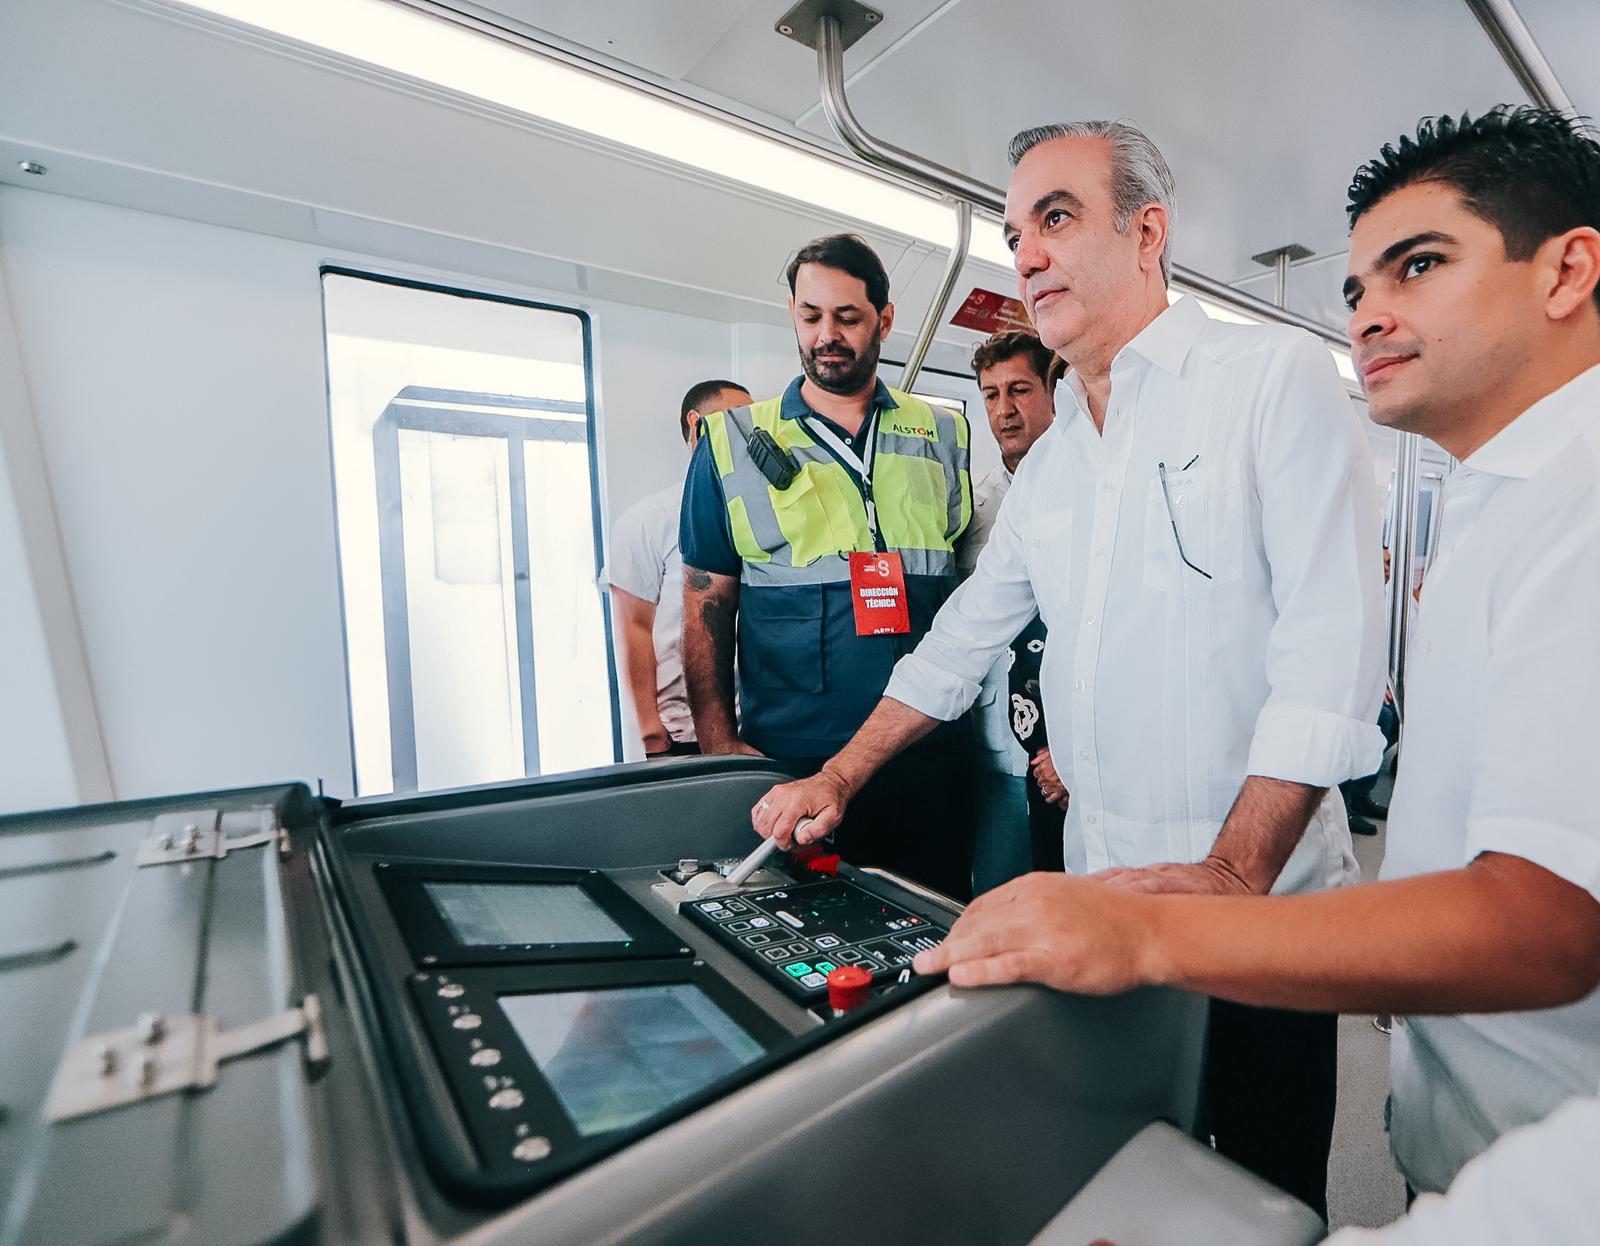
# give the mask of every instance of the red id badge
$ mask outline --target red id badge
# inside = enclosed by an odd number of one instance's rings
[[[857,635],[865,636],[908,633],[910,629],[902,561],[899,552],[852,552],[849,556],[851,585]]]

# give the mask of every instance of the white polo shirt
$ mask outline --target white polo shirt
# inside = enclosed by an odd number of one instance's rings
[[[683,488],[681,481],[642,499],[620,516],[613,528],[607,578],[610,584],[656,606],[652,636],[657,662],[657,709],[664,727],[675,742],[694,742],[696,738],[688,700],[681,652],[683,615],[682,562],[679,547],[679,517]]]
[[[997,655],[1038,609],[1050,631],[1040,678],[1053,762],[1072,798],[1064,832],[1065,862],[1073,872],[1204,858],[1248,774],[1325,786],[1377,770],[1384,740],[1376,725],[1385,660],[1379,507],[1366,435],[1323,344],[1300,329],[1213,322],[1193,299],[1184,296],[1115,355],[1103,436],[1094,429],[1081,386],[1071,373],[1057,390],[1056,418],[1021,463],[972,576],[952,595],[917,649],[900,661],[885,693],[936,719],[964,713]],[[1331,789],[1276,883],[1279,892],[1327,888],[1358,877],[1342,803]],[[1157,466],[1166,464],[1170,517]],[[1186,556],[1204,575],[1180,561],[1175,524]]]
[[[1600,898],[1600,821],[1593,780],[1600,758],[1600,369],[1598,365],[1531,407],[1463,463],[1444,483],[1437,552],[1425,582],[1408,651],[1403,759],[1390,811],[1384,879],[1461,868],[1486,851],[1524,857]],[[1443,1191],[1459,1169],[1503,1132],[1543,1117],[1569,1096],[1593,1092],[1600,1079],[1600,996],[1600,991],[1571,1006],[1534,1012],[1413,1018],[1395,1029],[1391,1051],[1391,1141],[1398,1165],[1415,1189]]]

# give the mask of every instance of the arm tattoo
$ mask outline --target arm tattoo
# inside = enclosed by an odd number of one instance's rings
[[[709,573],[701,569],[685,565],[684,570],[685,580],[689,587],[697,591],[705,591],[712,587],[712,579]]]
[[[716,697],[731,717],[734,711],[734,685],[733,680],[736,608],[726,601],[707,599],[701,603],[701,620],[711,640],[712,652],[715,657],[714,669]]]

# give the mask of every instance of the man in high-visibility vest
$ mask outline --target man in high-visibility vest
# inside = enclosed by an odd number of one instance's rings
[[[898,659],[913,648],[957,583],[955,544],[973,514],[966,419],[886,386],[876,375],[880,349],[894,322],[886,272],[872,248],[852,234],[814,240],[788,266],[789,300],[803,371],[780,396],[706,417],[685,487],[680,536],[685,572],[684,663],[697,736],[703,752],[767,755],[812,771],[849,739],[877,703]],[[960,899],[970,894],[969,747],[958,722],[888,766],[856,800],[835,841],[851,864],[884,866]],[[735,716],[735,650],[740,680]]]

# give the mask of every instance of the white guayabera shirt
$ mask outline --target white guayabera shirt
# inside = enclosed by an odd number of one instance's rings
[[[1523,857],[1600,898],[1600,825],[1592,779],[1600,751],[1600,376],[1598,365],[1538,402],[1462,463],[1444,484],[1437,549],[1423,589],[1408,655],[1404,759],[1391,807],[1384,879],[1461,868],[1486,851]],[[1567,1007],[1527,1012],[1413,1018],[1396,1027],[1391,1044],[1391,1142],[1401,1172],[1419,1190],[1442,1191],[1464,1163],[1508,1129],[1540,1119],[1569,1096],[1593,1093],[1600,1080],[1600,995],[1600,990]],[[1547,916],[1529,911],[1525,920],[1537,924]]]
[[[1384,663],[1380,514],[1364,429],[1322,344],[1299,329],[1214,322],[1188,297],[1179,299],[1115,356],[1104,436],[1094,429],[1081,386],[1070,372],[1057,393],[1057,418],[1022,462],[972,577],[953,595],[918,648],[900,661],[885,693],[932,717],[949,720],[964,712],[997,654],[1038,608],[1049,630],[1041,684],[1054,764],[1072,796],[1063,838],[1069,871],[1201,859],[1210,848],[1246,775],[1326,786],[1377,770],[1384,742],[1376,726]],[[1279,892],[1327,888],[1358,876],[1340,796],[1330,791],[1275,886]]]

